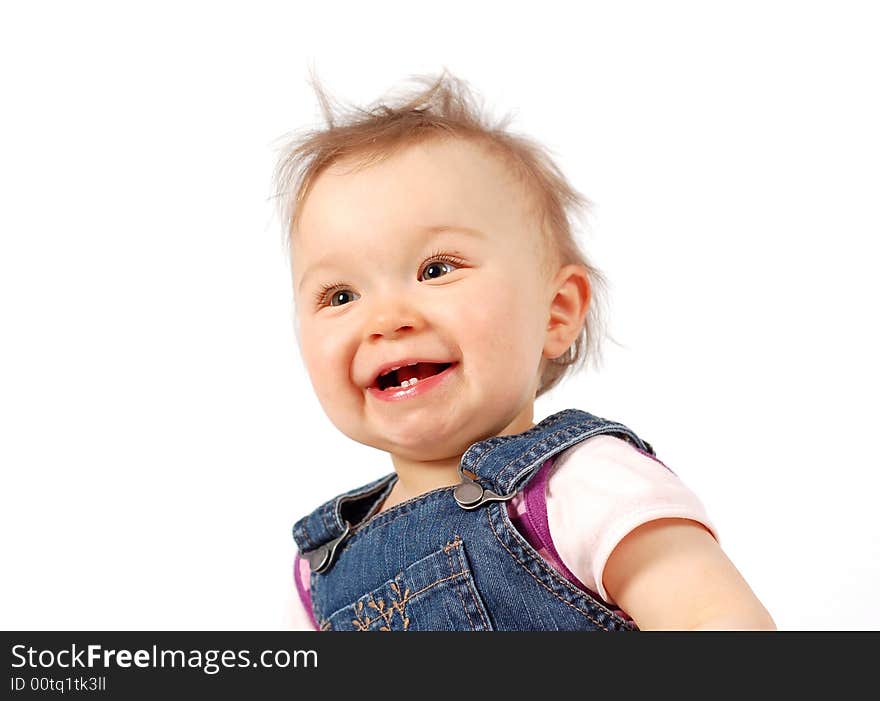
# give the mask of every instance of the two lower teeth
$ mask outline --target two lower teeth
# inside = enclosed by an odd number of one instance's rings
[[[413,386],[418,382],[418,378],[415,377],[411,379],[403,381],[400,386],[401,387],[405,388]]]

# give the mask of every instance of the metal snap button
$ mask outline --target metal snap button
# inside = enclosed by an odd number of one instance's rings
[[[483,495],[483,488],[475,482],[467,480],[457,486],[454,491],[454,496],[459,505],[464,506],[471,506],[479,503]]]
[[[316,572],[324,571],[323,569],[326,565],[329,558],[330,550],[326,545],[324,545],[315,550],[306,553],[306,557],[309,563],[311,571]]]
[[[341,543],[350,533],[350,525],[347,523],[344,532],[338,537],[319,547],[314,550],[303,554],[309,562],[312,572],[320,573],[328,569],[332,563],[338,548]]]

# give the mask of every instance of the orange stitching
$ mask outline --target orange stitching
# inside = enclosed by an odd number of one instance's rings
[[[414,593],[410,593],[409,588],[405,588],[401,596],[399,586],[394,582],[390,583],[392,588],[401,598],[396,602],[392,602],[392,609],[384,609],[384,601],[380,599],[383,606],[383,610],[393,616],[393,611],[397,610],[403,621],[404,630],[408,629],[410,619],[404,615],[406,603],[439,584],[467,574],[466,572],[459,572],[450,576],[437,580]],[[364,606],[363,601],[355,603],[355,617],[351,622],[358,631],[367,631],[370,625],[380,619],[362,615]],[[371,607],[379,611],[379,607],[370,594],[371,602]],[[389,619],[380,614],[381,618],[387,623]]]
[[[371,593],[368,606],[376,610],[381,618],[385,621],[386,625],[390,625],[390,621],[394,614],[394,608],[385,609],[386,605],[384,599],[379,599],[378,604],[374,599]]]
[[[456,536],[455,546],[451,543],[444,547],[444,551],[446,552],[448,558],[450,571],[454,572],[455,568],[450,551],[461,543],[460,539]],[[462,608],[472,630],[476,630],[474,624],[469,615],[465,601],[460,590],[456,586],[456,591],[462,604]],[[465,568],[461,568],[462,572]]]
[[[580,597],[585,597],[590,599],[596,607],[601,608],[610,617],[622,620],[619,615],[610,610],[581,589],[577,587],[566,578],[562,577],[560,573],[550,567],[543,557],[538,554],[538,557],[529,557],[532,561],[539,565],[544,572],[558,583],[562,585]],[[520,533],[512,523],[509,514],[506,509],[503,512],[506,519],[502,517],[501,521],[506,530],[512,534],[513,538],[520,541],[522,545],[527,545],[533,549],[535,548],[526,542]]]
[[[451,550],[460,546],[462,542],[460,535],[455,535],[454,539],[446,544],[443,548],[444,552],[448,554]]]
[[[440,579],[418,591],[410,596],[411,599],[421,594],[439,584],[456,578],[462,576],[466,574],[465,572],[460,572],[448,577]]]
[[[410,619],[404,615],[405,611],[405,606],[410,597],[410,593],[408,587],[404,590],[403,594],[401,594],[399,586],[396,582],[391,582],[390,587],[398,597],[398,601],[392,601],[392,606],[400,615],[403,622],[404,630],[407,630],[409,625]]]
[[[576,610],[598,626],[607,631],[609,629],[600,623],[585,611],[564,599],[551,589],[531,572],[528,569],[525,565],[507,546],[501,539],[495,529],[490,514],[488,520],[490,528],[498,541],[502,546],[511,556],[526,572],[530,576],[550,593],[555,597],[565,604]],[[502,504],[502,509],[507,507]],[[488,516],[489,509],[486,510]]]
[[[378,614],[378,619],[363,615],[364,603],[360,601],[355,604],[355,617],[351,623],[360,631],[368,631],[371,624],[381,620],[386,624],[379,628],[380,631],[391,631],[390,626],[396,612],[400,615],[404,630],[408,629],[410,619],[405,615],[405,605],[411,597],[407,587],[401,595],[399,585],[395,582],[391,582],[391,588],[399,599],[391,602],[391,606],[388,608],[384,599],[375,599],[373,594],[369,595],[368,607],[374,609]]]
[[[313,541],[307,527],[307,519],[304,519],[301,528],[304,535],[309,545],[314,545],[315,541]]]
[[[530,560],[538,564],[545,573],[557,582],[574,593],[585,597],[585,592],[577,587],[567,579],[563,577],[554,569],[550,567],[542,557],[538,553],[538,557],[533,557],[529,556]],[[502,518],[502,523],[507,531],[509,531],[515,539],[520,541],[521,546],[527,545],[533,549],[535,548],[525,540],[519,530],[511,523],[510,527]]]
[[[355,536],[365,532],[369,532],[380,528],[384,528],[400,518],[407,516],[411,512],[407,510],[396,515],[387,521],[378,524],[372,522],[381,518],[384,514],[393,513],[393,511],[411,502],[415,502],[426,497],[446,491],[452,492],[455,487],[442,487],[412,498],[376,515],[371,519],[352,530],[349,537],[341,543],[336,552],[338,557],[340,553],[347,549],[351,544]]]
[[[475,607],[477,610],[483,623],[484,629],[488,630],[490,627],[484,615],[482,606],[479,603],[477,598],[472,577],[467,577],[466,584],[474,602]],[[463,551],[460,549],[458,552],[461,568],[463,571],[466,567]]]
[[[373,619],[368,616],[360,617],[363,612],[364,605],[362,601],[359,601],[355,606],[355,614],[356,618],[352,620],[352,624],[360,631],[367,631]]]

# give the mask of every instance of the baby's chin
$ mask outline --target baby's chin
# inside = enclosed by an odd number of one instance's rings
[[[420,437],[409,436],[404,439],[393,436],[377,437],[367,444],[397,457],[411,461],[424,462],[444,460],[461,456],[473,441],[457,439],[451,440],[445,437],[441,440],[435,435]]]
[[[454,460],[458,462],[468,445],[462,447],[445,444],[411,446],[389,445],[381,449],[386,451],[394,458],[412,463],[436,463]]]
[[[457,429],[411,430],[378,431],[366,432],[357,435],[347,434],[358,442],[407,460],[420,462],[444,460],[454,457],[460,457],[478,437],[470,435],[462,426]]]
[[[520,408],[514,401],[505,402],[497,401],[495,411],[468,411],[468,402],[458,402],[453,410],[438,411],[436,406],[415,407],[409,411],[388,415],[366,412],[358,414],[352,413],[337,416],[336,426],[352,440],[401,458],[418,462],[445,460],[463,455],[468,448],[478,441],[496,435],[515,418]],[[499,414],[498,407],[507,407],[508,411]]]

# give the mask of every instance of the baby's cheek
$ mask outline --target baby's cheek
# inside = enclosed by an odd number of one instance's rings
[[[468,306],[464,312],[467,322],[467,330],[472,346],[483,349],[489,361],[496,363],[518,362],[530,346],[529,336],[533,335],[532,329],[533,325],[521,304],[516,299],[512,300],[508,299],[506,303],[500,299],[492,299],[482,303]]]
[[[337,338],[328,333],[316,333],[314,329],[308,328],[302,328],[302,345],[304,362],[314,385],[318,388],[323,387],[335,379],[339,372],[340,357],[343,351]]]

